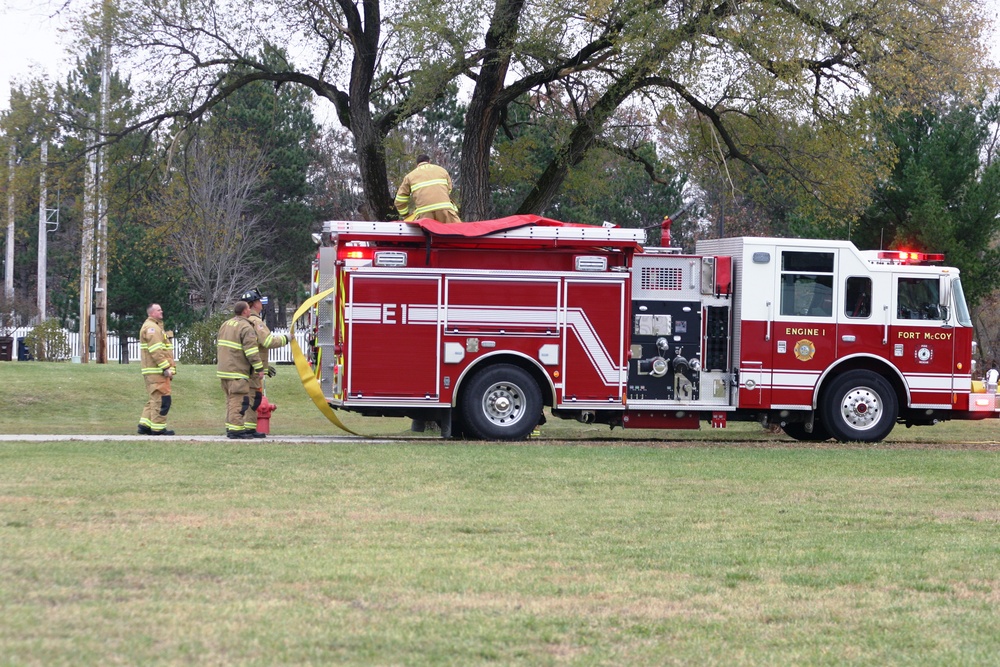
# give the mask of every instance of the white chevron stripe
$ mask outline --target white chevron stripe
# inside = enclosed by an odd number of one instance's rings
[[[617,386],[621,380],[623,368],[617,365],[607,350],[603,342],[597,334],[583,309],[575,308],[566,310],[567,326],[571,329],[580,342],[583,349],[600,375],[605,385],[610,386]]]

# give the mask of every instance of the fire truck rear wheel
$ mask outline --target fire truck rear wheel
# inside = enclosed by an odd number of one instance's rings
[[[528,372],[516,366],[508,364],[499,364],[490,367],[472,377],[462,394],[462,401],[459,409],[466,432],[478,438],[490,440],[521,440],[527,438],[537,424],[542,412],[541,390]]]
[[[821,409],[823,423],[834,437],[841,441],[877,442],[883,440],[893,429],[898,413],[897,397],[891,385],[876,372],[864,370],[854,370],[835,379],[826,392]]]

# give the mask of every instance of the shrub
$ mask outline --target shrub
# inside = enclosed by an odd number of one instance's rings
[[[222,323],[231,316],[225,313],[219,313],[199,322],[192,324],[184,334],[183,351],[179,360],[181,364],[215,364],[217,360],[217,335]]]
[[[26,336],[24,343],[36,361],[57,361],[69,359],[71,350],[68,339],[58,319],[51,318],[34,327]]]

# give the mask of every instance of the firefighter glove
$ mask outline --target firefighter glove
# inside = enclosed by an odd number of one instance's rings
[[[174,369],[168,368],[163,370],[163,375],[168,379],[172,377],[175,373]]]
[[[274,366],[269,366],[266,372],[268,377],[269,377],[273,378],[277,373],[276,368],[272,367]]]

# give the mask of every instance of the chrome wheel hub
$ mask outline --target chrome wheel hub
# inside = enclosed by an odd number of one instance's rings
[[[866,387],[857,387],[845,393],[841,405],[841,415],[845,422],[856,430],[868,430],[877,425],[881,419],[883,411],[882,401],[878,394]]]
[[[518,386],[508,383],[501,382],[491,385],[484,395],[483,402],[483,410],[486,417],[493,423],[498,425],[509,426],[517,422],[524,416],[525,406],[524,395]]]

